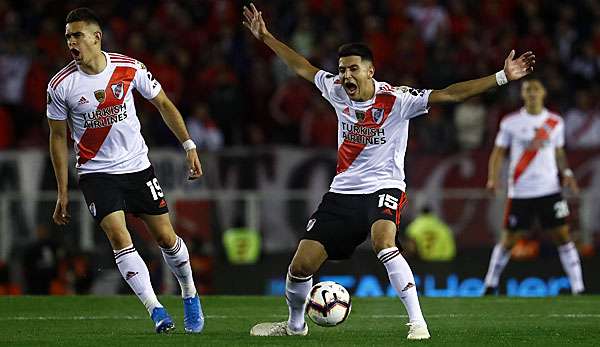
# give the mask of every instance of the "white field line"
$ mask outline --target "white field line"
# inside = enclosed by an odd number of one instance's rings
[[[66,316],[62,317],[56,316],[14,316],[0,317],[0,321],[51,321],[106,320],[148,320],[149,316],[117,315],[106,315],[102,316]],[[575,313],[569,314],[526,314],[516,315],[512,314],[510,318],[573,318],[577,319],[586,318],[600,318],[600,313],[597,314]],[[486,318],[486,315],[474,314],[428,314],[426,318]],[[205,319],[255,319],[262,316],[222,315],[207,315]],[[407,315],[365,315],[355,314],[354,316],[369,319],[386,319],[407,318]],[[270,315],[269,318],[286,318],[288,315]]]

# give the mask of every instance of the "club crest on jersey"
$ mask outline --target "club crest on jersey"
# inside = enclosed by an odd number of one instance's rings
[[[124,84],[121,80],[121,82],[111,85],[112,92],[116,99],[122,99],[124,95]]]
[[[316,221],[316,218],[315,220],[314,218],[309,220],[306,227],[306,231],[310,231],[313,227]]]
[[[376,124],[380,124],[382,121],[384,117],[384,109],[382,108],[372,108],[372,111],[373,119]]]
[[[97,90],[93,92],[96,99],[99,103],[103,103],[105,99],[105,91],[103,90]]]
[[[89,208],[89,210],[92,215],[93,216],[95,217],[97,212],[96,209],[95,203],[93,202],[88,206]]]
[[[355,111],[355,114],[358,121],[360,122],[364,121],[365,117],[365,112],[359,111]]]

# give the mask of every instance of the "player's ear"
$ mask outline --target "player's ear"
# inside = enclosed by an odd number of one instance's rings
[[[96,31],[94,34],[94,36],[97,41],[97,43],[100,43],[102,40],[102,35],[103,35],[101,31]]]
[[[368,75],[371,79],[374,75],[374,66],[371,62],[369,65],[368,71]]]

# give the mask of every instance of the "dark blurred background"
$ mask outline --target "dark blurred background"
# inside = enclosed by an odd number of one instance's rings
[[[119,277],[110,261],[110,250],[101,231],[96,230],[76,189],[76,173],[71,171],[74,222],[66,231],[53,226],[49,219],[55,202],[54,178],[47,155],[48,132],[45,114],[45,89],[50,78],[71,60],[64,41],[64,19],[71,9],[88,5],[103,19],[103,50],[125,54],[144,62],[182,113],[199,148],[207,176],[200,183],[184,182],[181,148],[151,104],[138,97],[136,105],[151,156],[167,194],[178,230],[192,242],[204,293],[279,293],[282,275],[305,222],[334,175],[337,123],[333,112],[314,86],[296,77],[267,47],[253,38],[241,24],[241,1],[217,0],[167,1],[0,1],[0,250],[0,284],[18,293],[102,293],[119,291]],[[324,70],[337,71],[336,47],[348,41],[365,41],[375,54],[376,80],[422,88],[442,88],[451,83],[500,71],[508,52],[533,50],[538,58],[535,74],[548,88],[547,107],[566,118],[566,149],[584,193],[578,197],[568,195],[572,210],[571,224],[585,263],[598,261],[594,251],[599,246],[600,157],[600,2],[595,0],[556,1],[516,0],[386,0],[302,0],[294,1],[256,1],[271,32]],[[521,106],[518,82],[459,104],[432,108],[429,115],[412,121],[406,164],[410,201],[402,223],[407,226],[425,205],[451,227],[457,250],[455,263],[479,264],[469,271],[457,273],[458,265],[446,264],[428,271],[448,286],[450,276],[481,278],[500,225],[504,197],[490,197],[483,192],[489,155],[500,118]],[[521,248],[523,264],[507,269],[509,276],[537,275],[546,259],[556,261],[555,272],[543,273],[546,294],[552,294],[550,279],[562,275],[555,251],[542,234],[533,230],[531,243]],[[176,288],[153,245],[147,241],[147,254],[162,292]],[[237,288],[229,279],[244,273],[252,265],[259,278],[255,288]],[[258,258],[247,260],[250,265],[232,265],[231,253],[244,252],[251,242],[258,242]],[[375,262],[372,267],[348,266],[323,271],[334,273],[352,272],[356,278],[379,271]],[[225,237],[226,232],[241,229],[245,239]],[[34,273],[46,273],[39,290]],[[131,230],[144,228],[132,220]],[[136,241],[145,244],[144,230]],[[365,257],[373,258],[364,247]]]

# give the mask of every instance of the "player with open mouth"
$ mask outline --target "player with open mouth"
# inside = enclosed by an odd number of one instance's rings
[[[459,102],[490,89],[524,77],[533,71],[535,57],[532,52],[527,52],[515,59],[515,52],[511,50],[500,72],[482,78],[453,84],[441,90],[419,89],[408,87],[397,87],[374,79],[375,69],[372,51],[362,43],[343,44],[338,51],[338,72],[332,73],[320,70],[303,57],[273,36],[268,30],[260,12],[251,4],[243,10],[244,24],[255,38],[263,42],[297,74],[315,85],[334,109],[338,120],[338,153],[336,174],[329,190],[324,196],[317,210],[309,219],[305,232],[288,269],[285,294],[289,310],[288,321],[256,324],[250,331],[252,336],[306,335],[309,331],[304,318],[306,297],[312,285],[312,277],[326,260],[346,259],[352,255],[356,247],[370,235],[373,248],[378,258],[387,270],[390,282],[404,305],[409,317],[407,338],[413,340],[429,339],[430,335],[420,307],[415,281],[410,267],[400,252],[401,248],[396,239],[401,212],[407,201],[404,171],[404,163],[410,119],[427,113],[429,105],[438,103]]]

